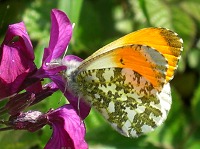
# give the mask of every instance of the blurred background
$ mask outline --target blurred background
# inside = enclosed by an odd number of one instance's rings
[[[92,111],[85,121],[87,129],[86,139],[91,149],[141,149],[145,148],[152,149],[156,148],[171,149],[200,149],[200,0],[108,0],[110,1],[102,0],[41,0],[0,0],[0,43],[3,39],[8,25],[22,21],[24,21],[34,47],[36,57],[35,62],[39,68],[41,64],[41,60],[44,48],[48,46],[50,30],[50,13],[52,8],[57,8],[63,10],[68,16],[72,23],[76,24],[74,30],[72,39],[67,54],[74,54],[84,59],[104,45],[126,34],[139,29],[152,26],[157,27],[164,27],[172,30],[176,32],[183,38],[184,44],[184,50],[175,77],[171,83],[173,102],[168,118],[164,124],[153,132],[138,138],[127,138],[122,136],[113,130],[95,110]],[[0,149],[39,149],[43,148],[51,135],[52,131],[48,125],[41,130],[34,133],[23,131],[10,131],[0,132]],[[56,92],[54,95],[31,108],[45,112],[52,108],[60,107],[65,101],[60,92]]]

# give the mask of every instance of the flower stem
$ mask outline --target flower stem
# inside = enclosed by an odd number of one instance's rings
[[[10,127],[6,127],[4,128],[0,128],[0,131],[12,130],[14,128]]]

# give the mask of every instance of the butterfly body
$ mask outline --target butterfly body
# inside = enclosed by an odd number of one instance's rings
[[[107,45],[96,52],[82,62],[75,65],[68,64],[70,69],[66,70],[67,82],[67,88],[78,97],[84,99],[93,107],[101,113],[104,117],[117,131],[126,136],[131,137],[135,137],[153,131],[157,126],[161,125],[166,118],[171,106],[171,94],[169,82],[173,77],[182,49],[182,42],[176,33],[163,28],[145,28],[147,29],[140,30],[127,35]]]

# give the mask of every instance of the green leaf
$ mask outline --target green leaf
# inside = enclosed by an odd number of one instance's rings
[[[39,137],[39,133],[35,132],[36,133],[31,133],[29,132],[12,130],[12,131],[1,132],[0,138],[0,142],[1,146],[2,147],[6,149],[31,149],[29,148],[36,146],[37,144],[38,148],[40,145],[40,142],[38,138]],[[39,148],[38,149],[42,148],[41,147]]]
[[[27,27],[28,32],[31,38],[31,40],[46,42],[46,45],[48,45],[48,43],[50,32],[50,19],[51,9],[58,3],[55,1],[52,2],[47,0],[41,1],[37,1],[37,0],[32,2],[23,15],[23,20],[25,23]]]
[[[190,50],[191,47],[195,39],[195,35],[197,31],[196,29],[194,20],[186,13],[182,13],[185,12],[181,9],[179,8],[178,10],[176,6],[175,6],[171,8],[173,16],[172,14],[171,18],[172,16],[173,27],[174,29],[179,35],[183,40],[184,44],[183,42],[184,49],[183,54],[182,56],[186,57],[186,54],[188,50]]]
[[[198,84],[198,87],[195,89],[193,98],[192,99],[192,110],[196,123],[197,121],[200,125],[200,81]]]
[[[198,71],[200,71],[200,58],[199,60],[200,54],[200,50],[196,48],[193,48],[193,50],[192,48],[188,54],[188,64],[190,68],[195,69]]]
[[[182,1],[181,6],[183,8],[184,12],[187,12],[191,17],[192,15],[192,18],[196,19],[199,23],[200,21],[200,5],[199,0],[191,0],[187,1]]]
[[[172,28],[172,26],[169,7],[167,7],[167,6],[163,1],[157,0],[150,0],[152,1],[145,0],[146,5],[146,9],[145,11],[143,7],[140,9],[142,9],[144,14],[148,14],[148,16],[147,20],[149,20],[149,24],[152,26],[163,27],[168,28]]]
[[[66,13],[69,18],[72,24],[73,23],[78,24],[80,18],[80,14],[82,6],[83,0],[74,1],[70,0],[59,0],[58,3],[58,8]]]

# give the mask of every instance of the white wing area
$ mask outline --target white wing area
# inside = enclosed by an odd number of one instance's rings
[[[162,124],[166,119],[169,111],[171,107],[172,100],[171,96],[171,92],[169,83],[165,85],[164,85],[163,89],[160,93],[156,93],[156,100],[160,101],[160,103],[158,104],[153,103],[155,102],[150,103],[151,107],[156,109],[160,111],[161,111],[162,114],[159,116],[155,116],[152,112],[147,118],[145,115],[145,109],[148,107],[145,107],[145,105],[138,106],[137,109],[131,110],[130,107],[126,107],[125,110],[127,113],[128,120],[125,122],[121,128],[119,128],[117,124],[113,123],[110,123],[114,129],[121,133],[123,135],[127,137],[137,137],[141,135],[141,134],[145,134],[154,131],[154,129]],[[153,120],[148,124],[147,125],[148,121],[146,124],[141,121],[142,119],[147,120]],[[141,128],[140,133],[137,132],[137,129],[131,129],[129,128],[133,128],[133,124],[135,128]],[[109,106],[108,112],[109,111],[113,111],[113,106]],[[150,123],[155,122],[154,126],[150,124]],[[140,119],[138,122],[137,118]],[[136,119],[135,117],[136,115],[137,117]],[[139,125],[136,124],[139,123]],[[109,114],[104,114],[107,115]],[[143,115],[143,119],[142,117]]]
[[[153,131],[157,127],[161,125],[166,118],[169,110],[171,106],[171,95],[170,88],[169,84],[165,84],[161,92],[158,92],[147,79],[136,72],[130,69],[126,68],[106,68],[104,69],[98,69],[82,71],[77,77],[77,86],[76,91],[80,92],[82,97],[104,116],[104,117],[112,126],[112,127],[125,136],[132,137],[136,137],[143,134]]]
[[[115,124],[111,123],[112,127],[118,131],[123,135],[129,137],[138,137],[139,135],[148,133],[154,131],[155,128],[159,126],[166,120],[169,110],[170,110],[172,101],[170,87],[169,83],[165,85],[164,86],[163,90],[159,93],[158,92],[156,97],[160,102],[160,104],[156,105],[152,103],[151,106],[155,108],[160,110],[162,114],[161,116],[155,116],[154,114],[150,114],[148,118],[154,121],[156,125],[156,127],[153,127],[147,124],[142,125],[141,128],[141,134],[138,134],[137,130],[133,129],[132,128],[130,132],[131,125],[131,120],[135,118],[133,117],[137,114],[135,113],[144,113],[144,111],[142,111],[146,108],[142,107],[137,108],[139,109],[134,110],[130,110],[130,108],[126,108],[126,112],[127,110],[129,120],[128,120],[124,123],[123,127],[119,129],[119,127]]]

